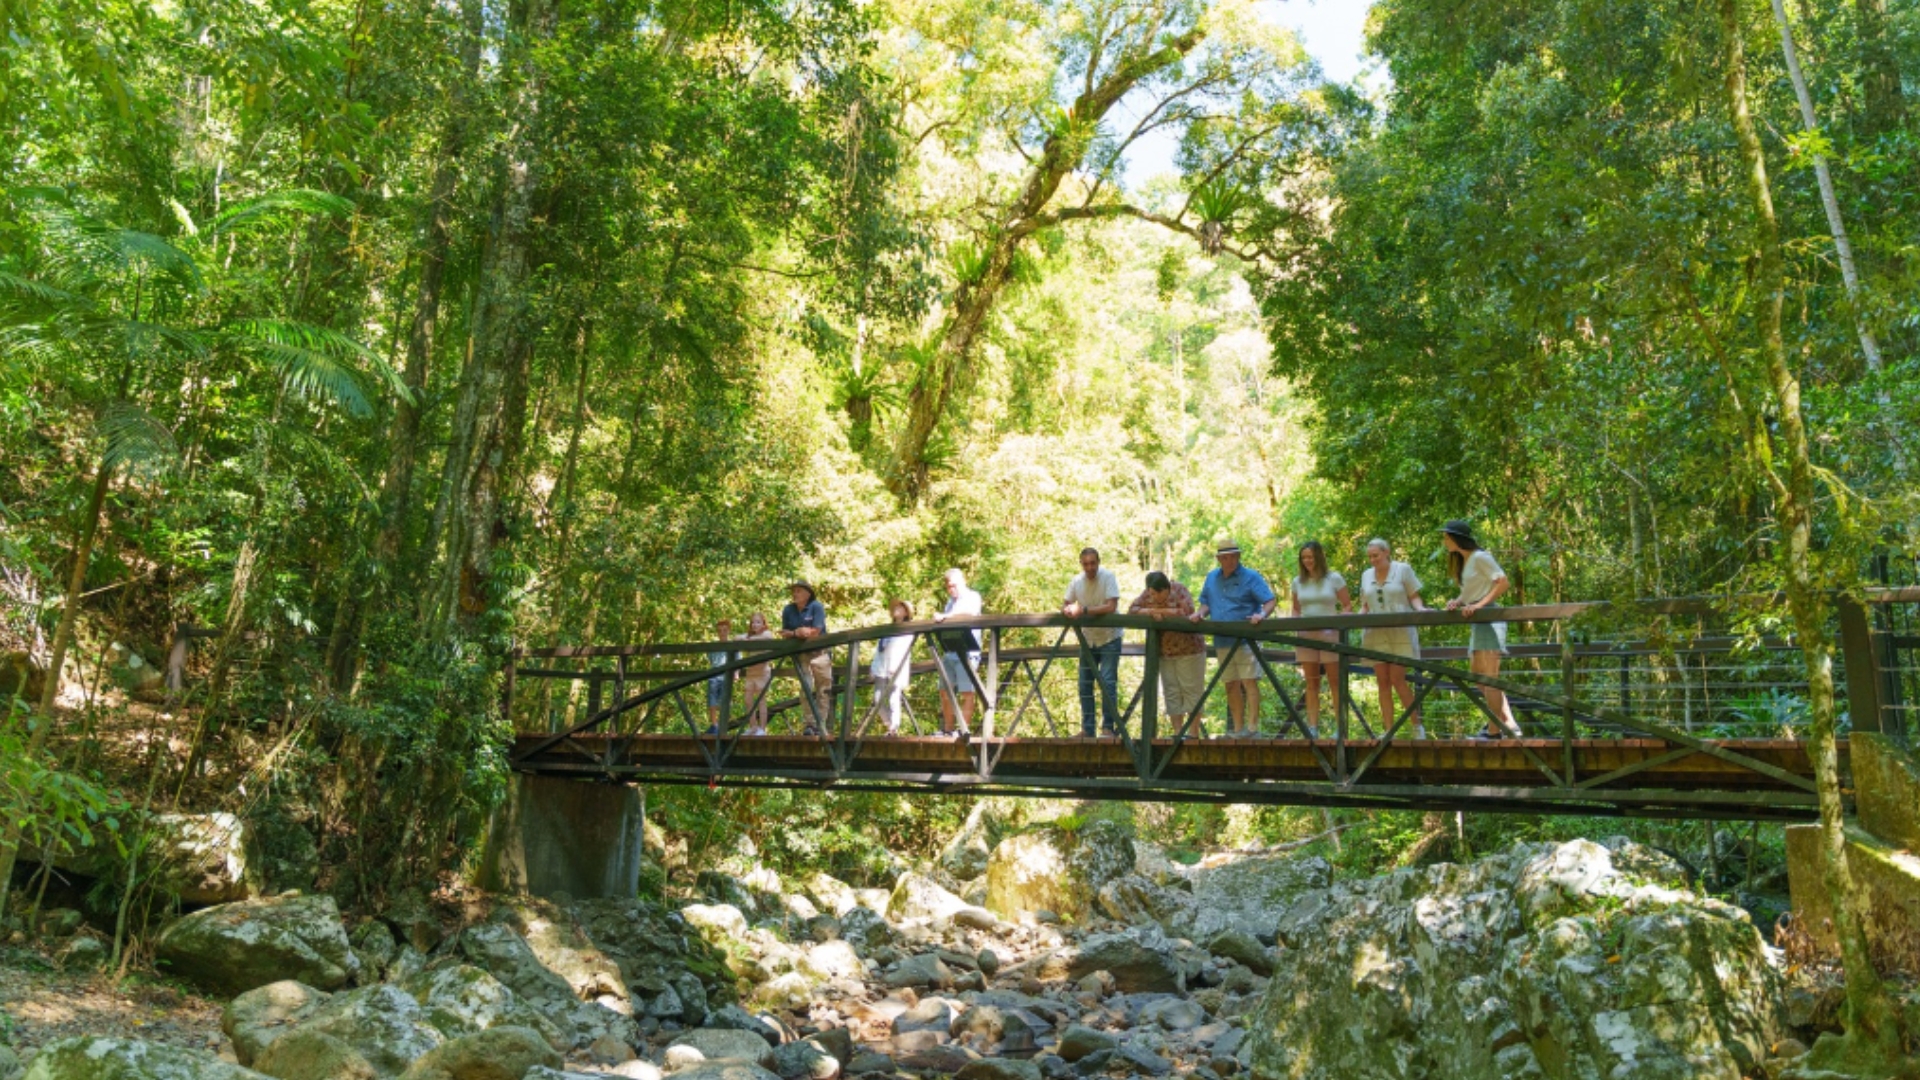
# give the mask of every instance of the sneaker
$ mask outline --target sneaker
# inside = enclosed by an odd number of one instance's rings
[[[1485,730],[1476,733],[1472,738],[1481,741],[1496,741],[1505,737],[1503,734]]]
[[[1101,730],[1101,736],[1107,738],[1117,738],[1121,736],[1117,729],[1104,727]]]
[[[718,725],[710,725],[705,734],[709,737],[718,737],[720,733]]]

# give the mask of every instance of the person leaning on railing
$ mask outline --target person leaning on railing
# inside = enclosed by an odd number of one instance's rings
[[[1256,625],[1271,613],[1276,603],[1276,595],[1260,573],[1241,564],[1239,546],[1229,539],[1219,543],[1216,554],[1218,565],[1205,579],[1193,621],[1245,621]],[[1213,643],[1219,663],[1225,668],[1220,679],[1226,684],[1231,736],[1248,737],[1257,735],[1259,719],[1259,663],[1253,652],[1257,644],[1217,634]]]
[[[942,648],[941,663],[954,694],[942,694],[942,733],[946,735],[965,735],[969,733],[976,700],[972,671],[977,670],[980,657],[980,641],[975,631],[963,629],[938,632],[938,639]],[[949,598],[943,609],[933,615],[934,622],[943,622],[951,618],[983,615],[983,601],[979,593],[967,587],[964,572],[953,567],[943,574],[943,584]],[[958,702],[958,718],[955,714],[955,698]]]
[[[810,712],[805,701],[801,702],[806,735],[820,735],[831,714],[833,673],[830,653],[826,649],[799,654],[797,665],[803,698],[811,698],[814,706]],[[780,637],[791,640],[812,640],[827,633],[827,623],[823,605],[818,601],[811,583],[798,579],[790,587],[791,602],[783,609]]]
[[[1447,610],[1456,610],[1469,617],[1496,600],[1509,589],[1510,581],[1494,559],[1475,539],[1467,522],[1458,519],[1446,522],[1442,529],[1442,539],[1448,553],[1449,572],[1461,589],[1460,595],[1447,603]],[[1470,634],[1470,669],[1474,674],[1490,677],[1499,676],[1502,658],[1507,655],[1504,621],[1472,623]],[[1503,731],[1517,737],[1523,733],[1514,720],[1505,693],[1486,686],[1483,691],[1487,707],[1499,723],[1479,736],[1483,738],[1499,738]]]
[[[1163,711],[1171,734],[1179,734],[1183,725],[1195,739],[1202,735],[1198,705],[1205,686],[1205,642],[1202,635],[1175,631],[1162,631],[1160,637],[1160,689]],[[1127,614],[1165,619],[1187,619],[1195,613],[1195,604],[1188,589],[1160,571],[1146,574],[1146,588],[1129,606]]]
[[[1329,568],[1324,548],[1317,540],[1310,540],[1299,549],[1297,560],[1298,573],[1291,581],[1291,614],[1295,617],[1321,618],[1350,612],[1350,591],[1343,576]],[[1339,659],[1338,651],[1301,647],[1295,651],[1305,682],[1305,701],[1309,736],[1316,736],[1320,720],[1321,684],[1324,678],[1334,715],[1339,716],[1341,686],[1337,676]],[[1339,630],[1300,630],[1297,636],[1330,642],[1338,642]]]
[[[764,736],[768,734],[769,705],[764,695],[772,676],[772,664],[764,662],[743,669],[740,676],[739,692],[749,704],[750,710],[746,734],[750,736]],[[763,613],[755,610],[750,616],[747,633],[744,640],[753,641],[776,640]]]
[[[1116,629],[1084,627],[1080,629],[1082,641],[1079,657],[1078,688],[1081,708],[1082,738],[1094,738],[1095,689],[1098,685],[1102,721],[1101,734],[1110,737],[1119,735],[1118,669],[1123,643],[1123,631]],[[1117,610],[1120,592],[1115,574],[1101,567],[1099,551],[1088,546],[1080,554],[1081,572],[1070,579],[1061,612],[1069,618],[1094,617],[1112,614]]]
[[[1359,585],[1359,607],[1367,614],[1395,614],[1426,610],[1421,598],[1422,584],[1410,564],[1392,559],[1392,549],[1387,540],[1376,538],[1368,542],[1366,550],[1369,567],[1362,574]],[[1391,731],[1394,720],[1396,694],[1403,708],[1413,708],[1414,696],[1405,666],[1376,660],[1374,666],[1383,721],[1383,731]],[[1369,627],[1363,630],[1361,644],[1365,649],[1416,659],[1421,655],[1417,627],[1400,627]],[[1425,738],[1422,716],[1417,710],[1409,717],[1413,738]]]

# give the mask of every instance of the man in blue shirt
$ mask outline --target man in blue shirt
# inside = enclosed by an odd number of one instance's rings
[[[833,674],[831,657],[828,650],[799,654],[798,668],[803,698],[801,709],[806,735],[821,735],[831,715]],[[828,632],[823,605],[816,598],[813,587],[804,579],[790,585],[791,602],[782,610],[780,638],[794,640],[811,640]],[[814,708],[808,708],[806,699],[811,699]]]
[[[1228,539],[1220,544],[1216,554],[1218,566],[1206,577],[1192,621],[1244,621],[1257,624],[1271,613],[1277,601],[1274,593],[1261,573],[1240,564],[1240,548]],[[1220,679],[1226,686],[1230,717],[1229,737],[1251,737],[1257,735],[1259,716],[1259,665],[1253,654],[1256,642],[1218,636],[1214,640],[1217,659],[1224,669]]]

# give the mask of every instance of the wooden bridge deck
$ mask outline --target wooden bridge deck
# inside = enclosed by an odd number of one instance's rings
[[[1813,775],[1804,744],[1793,740],[1714,740],[1695,750],[1656,739],[1581,739],[1571,742],[1571,774],[1566,770],[1568,745],[1557,739],[1396,739],[1383,748],[1377,739],[1348,739],[1344,745],[1300,739],[1153,740],[1146,779],[1140,765],[1150,746],[1141,740],[1028,738],[987,742],[928,737],[872,738],[842,746],[827,738],[779,735],[725,740],[661,734],[613,735],[582,731],[560,740],[530,735],[516,739],[515,768],[537,774],[638,782],[971,794],[996,793],[1146,801],[1217,801],[1375,807],[1413,806],[1612,815],[1803,819],[1815,814],[1810,791],[1712,752],[1723,749],[1805,781]]]

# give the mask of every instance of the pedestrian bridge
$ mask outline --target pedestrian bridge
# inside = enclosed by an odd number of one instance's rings
[[[1797,646],[1738,628],[1705,600],[1661,600],[1624,607],[1593,603],[1488,608],[1470,619],[1452,612],[1213,623],[1126,616],[1007,615],[859,628],[805,642],[709,642],[516,648],[510,656],[503,707],[515,733],[511,766],[524,774],[598,781],[1107,799],[1800,821],[1818,814],[1806,730],[1804,666]],[[1847,776],[1846,732],[1870,729],[1912,746],[1920,675],[1920,589],[1880,589],[1835,605],[1843,724],[1839,768]],[[1234,636],[1258,661],[1262,737],[1222,739],[1225,694],[1210,658],[1200,732],[1168,730],[1159,702],[1160,637],[1175,630]],[[1118,738],[1078,739],[1077,659],[1082,630],[1096,625],[1127,630],[1122,677],[1123,723]],[[866,665],[880,638],[914,635],[914,693],[901,737],[882,735]],[[1293,657],[1298,646],[1335,652],[1341,705],[1309,727]],[[1464,646],[1469,621],[1508,621],[1511,655],[1497,679],[1470,673]],[[775,666],[764,702],[747,701],[725,680],[720,730],[710,734],[705,683],[764,662]],[[982,657],[957,687],[937,663],[936,631],[978,630]],[[830,649],[836,673],[830,716],[798,691],[798,656]],[[1425,645],[1419,661],[1378,653],[1357,644],[1365,627],[1418,625]],[[1408,667],[1415,701],[1383,717],[1373,685],[1373,666],[1383,661]],[[980,703],[968,738],[938,736],[939,700],[969,690]],[[1487,740],[1471,737],[1488,724],[1488,689],[1507,693],[1524,736]],[[757,703],[772,712],[772,735],[748,737],[745,721]],[[1314,630],[1337,630],[1336,642],[1300,637]],[[1410,738],[1416,709],[1430,738]]]

